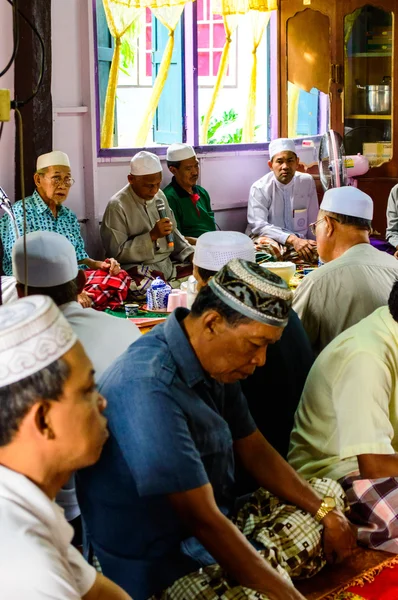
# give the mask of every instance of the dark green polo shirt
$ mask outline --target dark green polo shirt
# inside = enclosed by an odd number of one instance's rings
[[[199,186],[194,186],[193,191],[201,197],[195,206],[191,199],[189,194],[179,185],[173,176],[172,181],[163,191],[176,218],[178,229],[184,236],[197,237],[206,232],[216,230],[214,214],[211,208],[211,203],[209,194],[205,189]],[[196,207],[200,213],[197,212]]]

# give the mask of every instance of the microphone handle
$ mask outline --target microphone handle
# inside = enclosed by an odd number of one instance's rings
[[[160,219],[167,218],[168,218],[165,208],[158,208],[158,211]],[[166,236],[166,240],[168,244],[168,246],[174,246],[174,238],[172,233]]]

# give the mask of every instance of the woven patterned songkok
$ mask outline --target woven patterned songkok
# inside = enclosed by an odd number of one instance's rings
[[[280,327],[286,327],[293,295],[286,282],[276,275],[252,262],[239,259],[233,259],[221,269],[217,273],[208,284],[217,297],[231,308],[251,319],[270,325]]]

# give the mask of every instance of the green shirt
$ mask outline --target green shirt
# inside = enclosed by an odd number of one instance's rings
[[[199,186],[193,186],[193,190],[194,194],[198,194],[200,197],[195,207],[188,192],[183,189],[176,181],[174,177],[172,181],[163,191],[166,196],[177,222],[178,229],[184,236],[197,237],[206,232],[216,230],[216,226],[213,212],[211,208],[210,196],[206,190]]]

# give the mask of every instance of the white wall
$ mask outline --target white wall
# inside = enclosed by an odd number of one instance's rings
[[[14,191],[15,187],[14,182],[15,170],[14,161],[15,139],[14,116],[12,112],[10,122],[4,123],[3,131],[0,143],[0,185],[6,192],[12,201],[14,198]],[[11,56],[13,47],[12,9],[8,2],[0,2],[0,26],[1,30],[0,39],[0,71],[4,69]],[[0,80],[0,89],[11,89],[11,99],[13,98],[14,78],[14,68],[12,67]]]

